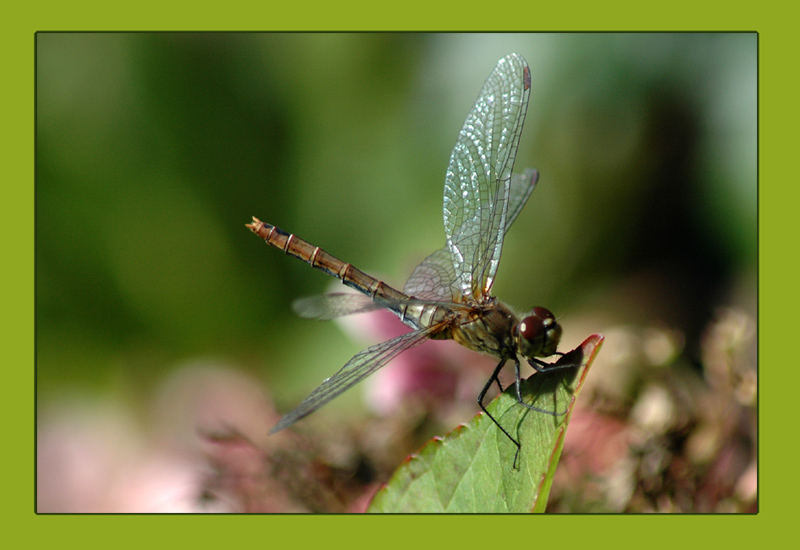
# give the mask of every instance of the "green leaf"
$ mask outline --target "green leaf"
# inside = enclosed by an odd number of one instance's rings
[[[514,466],[516,447],[485,414],[479,413],[467,424],[460,426],[443,438],[437,437],[428,443],[416,454],[410,456],[395,472],[389,481],[374,497],[369,507],[368,512],[419,513],[443,512],[458,513],[544,512],[555,471],[563,446],[566,429],[579,391],[603,340],[601,335],[592,335],[579,346],[559,359],[558,365],[579,365],[544,374],[536,373],[522,382],[522,400],[539,408],[560,413],[555,415],[531,410],[518,404],[514,384],[491,402],[487,409],[521,444],[517,467]]]

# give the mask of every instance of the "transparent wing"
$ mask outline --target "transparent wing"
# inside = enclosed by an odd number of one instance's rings
[[[340,370],[324,381],[294,409],[282,417],[270,433],[276,432],[283,429],[313,412],[386,364],[401,352],[414,346],[425,340],[431,335],[442,329],[443,325],[439,324],[427,328],[414,331],[370,347],[353,356]]]
[[[478,97],[461,130],[451,156],[444,187],[443,213],[445,233],[460,293],[464,296],[480,300],[491,288],[500,258],[504,233],[507,227],[508,204],[511,187],[511,174],[527,107],[531,83],[529,67],[519,54],[511,54],[501,59],[482,87]]]
[[[301,298],[294,301],[292,307],[299,316],[306,318],[314,318],[322,320],[328,320],[343,316],[382,309],[386,306],[373,301],[370,297],[363,294],[345,292],[343,293],[331,293]]]
[[[419,299],[446,302],[459,302],[464,300],[457,282],[457,277],[453,267],[452,254],[447,246],[434,252],[423,260],[413,271],[403,288],[404,293]]]
[[[413,271],[403,288],[403,292],[418,299],[445,302],[459,303],[463,301],[458,277],[454,269],[453,257],[447,245],[425,258]],[[508,230],[523,208],[538,181],[539,172],[533,169],[528,169],[522,174],[512,174],[508,200],[508,207],[504,234]]]

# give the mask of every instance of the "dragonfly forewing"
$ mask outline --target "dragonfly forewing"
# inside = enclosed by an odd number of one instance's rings
[[[450,158],[445,180],[443,210],[445,234],[462,295],[478,299],[490,292],[501,254],[503,238],[507,225],[507,216],[512,170],[527,108],[531,85],[530,73],[527,63],[518,54],[510,54],[500,60],[484,84],[472,109],[465,120]]]

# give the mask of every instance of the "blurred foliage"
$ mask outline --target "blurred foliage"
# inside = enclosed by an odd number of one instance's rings
[[[688,372],[700,381],[709,375],[704,337],[724,306],[754,322],[756,293],[756,34],[163,34],[39,33],[36,39],[36,341],[38,408],[45,412],[73,393],[131,404],[146,424],[152,393],[180,364],[209,357],[255,377],[285,410],[348,359],[361,345],[343,337],[336,325],[297,320],[289,307],[293,298],[326,290],[326,276],[265,246],[242,226],[254,215],[297,234],[399,287],[417,261],[442,244],[441,199],[443,176],[457,132],[482,83],[498,58],[513,50],[525,55],[533,72],[533,93],[516,166],[540,169],[540,185],[508,236],[494,292],[521,310],[540,303],[558,313],[565,328],[565,346],[574,346],[588,334],[623,327],[655,328],[681,341],[664,372]],[[631,382],[629,394],[614,397],[631,407],[641,387]],[[592,376],[605,378],[599,360]],[[605,354],[615,341],[608,335]]]

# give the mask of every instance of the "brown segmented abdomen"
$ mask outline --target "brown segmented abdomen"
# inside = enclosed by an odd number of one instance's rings
[[[268,244],[307,263],[313,267],[340,279],[344,284],[369,296],[379,304],[397,314],[403,322],[415,328],[431,326],[444,320],[446,312],[436,304],[419,303],[404,293],[369,275],[350,264],[344,262],[316,246],[293,234],[289,234],[277,227],[253,217],[253,222],[245,225]]]

